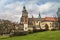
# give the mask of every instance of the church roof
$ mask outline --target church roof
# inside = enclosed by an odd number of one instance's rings
[[[34,18],[35,21],[40,21],[40,19],[38,18]],[[32,18],[28,18],[28,20],[32,20]]]
[[[43,21],[50,21],[54,22],[58,21],[58,18],[52,17],[45,17]]]
[[[40,21],[40,19],[38,18],[33,19],[36,21]]]

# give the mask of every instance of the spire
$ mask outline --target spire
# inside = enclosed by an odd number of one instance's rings
[[[32,18],[34,18],[33,15]]]
[[[32,21],[34,21],[34,16],[32,14]]]
[[[43,21],[41,19],[40,11],[39,13],[39,17],[38,15],[39,21]]]
[[[58,8],[57,15],[57,17],[60,17],[60,8]]]
[[[38,18],[41,18],[40,12]]]
[[[26,8],[24,4],[23,9],[23,11],[26,11]]]
[[[25,9],[25,6],[23,6],[23,9]]]
[[[60,8],[58,8],[58,12],[60,12]]]

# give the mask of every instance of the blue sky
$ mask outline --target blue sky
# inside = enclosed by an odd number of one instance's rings
[[[56,13],[58,9],[60,6],[60,0],[0,0],[0,19],[4,19],[13,21],[14,22],[19,22],[20,20],[20,18],[22,14],[22,10],[24,5],[25,5],[27,10],[29,14],[29,16],[30,18],[32,14],[34,17],[38,17],[39,11],[41,13],[41,17],[45,17],[50,16],[48,17],[53,17],[57,16]]]

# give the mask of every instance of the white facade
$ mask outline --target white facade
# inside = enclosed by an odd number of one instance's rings
[[[28,24],[24,24],[24,31],[28,31]]]

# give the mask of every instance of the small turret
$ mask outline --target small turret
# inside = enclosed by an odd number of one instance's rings
[[[41,22],[41,17],[40,12],[38,17]]]
[[[26,8],[27,7],[23,6],[23,12],[26,11]]]
[[[58,8],[57,15],[58,18],[60,18],[60,8]]]
[[[58,12],[60,12],[60,8],[58,8]]]

